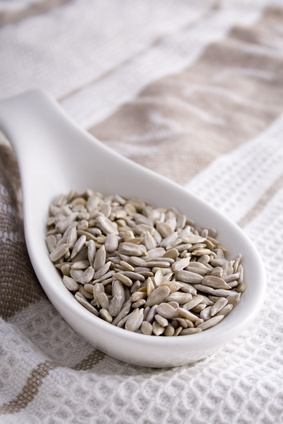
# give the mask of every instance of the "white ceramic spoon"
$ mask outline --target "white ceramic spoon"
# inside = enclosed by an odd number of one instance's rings
[[[236,225],[213,208],[198,199],[176,184],[118,155],[105,147],[98,141],[71,121],[55,101],[42,91],[32,91],[0,102],[0,127],[11,142],[15,150],[19,164],[23,195],[25,237],[31,261],[38,278],[49,299],[60,313],[71,326],[97,348],[114,357],[134,364],[155,367],[165,367],[178,366],[199,360],[213,353],[243,331],[258,312],[264,299],[265,287],[265,275],[262,262],[255,248],[245,233]],[[67,194],[73,188],[83,192],[87,187],[106,194],[117,194],[136,197],[164,207],[174,206],[196,222],[200,226],[217,228],[218,238],[230,253],[231,258],[242,252],[247,287],[238,305],[226,318],[213,328],[198,334],[171,338],[142,335],[118,328],[93,315],[78,303],[62,283],[59,274],[49,259],[45,243],[45,231],[49,205],[59,194]]]

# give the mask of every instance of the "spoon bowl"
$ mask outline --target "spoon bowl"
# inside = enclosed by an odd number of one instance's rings
[[[77,126],[48,94],[42,91],[36,90],[21,94],[15,97],[0,101],[0,127],[12,144],[18,160],[22,184],[25,238],[30,258],[37,277],[48,297],[58,311],[76,332],[80,334],[97,348],[115,358],[137,365],[153,367],[167,367],[178,366],[194,362],[214,353],[244,330],[259,311],[264,299],[265,289],[265,274],[262,261],[255,247],[245,233],[234,223],[215,209],[175,183],[144,168],[110,150],[88,133]],[[81,192],[88,188],[106,194],[115,194],[142,199],[159,207],[175,207],[199,226],[217,229],[217,237],[221,244],[226,247],[231,258],[242,252],[247,288],[241,297],[241,301],[227,317],[214,327],[197,334],[175,337],[156,337],[130,332],[108,323],[92,314],[79,304],[64,286],[58,272],[50,260],[45,242],[47,221],[49,206],[58,195],[67,193],[74,188]]]

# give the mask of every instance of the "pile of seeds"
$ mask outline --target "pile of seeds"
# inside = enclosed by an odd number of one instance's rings
[[[51,260],[60,271],[65,287],[73,293],[77,301],[95,315],[112,324],[130,331],[157,336],[169,336],[186,335],[200,332],[218,324],[238,304],[241,294],[245,289],[240,255],[231,261],[226,258],[227,251],[217,242],[215,229],[197,229],[193,222],[173,208],[157,208],[141,200],[132,198],[128,199],[118,195],[106,196],[88,189],[82,195],[73,190],[67,196],[61,195],[50,207],[46,240]]]

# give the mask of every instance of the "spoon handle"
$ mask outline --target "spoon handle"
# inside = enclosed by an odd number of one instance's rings
[[[21,164],[30,162],[30,156],[33,156],[38,162],[42,163],[43,158],[45,162],[52,151],[52,143],[56,143],[56,149],[58,157],[69,148],[76,149],[76,143],[72,143],[75,133],[81,140],[82,129],[77,127],[71,120],[55,100],[45,92],[41,90],[29,91],[7,99],[0,100],[0,128],[7,137],[14,148],[21,168]],[[92,138],[92,143],[97,141]],[[57,142],[60,136],[60,144]]]
[[[28,91],[12,97],[0,100],[0,127],[4,133],[12,143],[13,147],[17,150],[22,147],[26,148],[30,147],[30,143],[37,135],[37,122],[42,120],[41,118],[44,114],[48,105],[52,100],[44,91],[38,90]],[[25,138],[24,146],[22,145],[23,138]]]
[[[73,122],[58,103],[49,94],[41,90],[34,90],[0,101],[0,127],[14,148],[18,162],[24,193],[32,178],[37,180],[39,175],[49,175],[60,170],[59,178],[68,181],[70,185],[79,182],[74,172],[74,163],[77,169],[83,169],[91,174],[93,163],[91,158],[95,157],[97,166],[101,167],[106,160],[112,163],[108,166],[113,168],[117,155],[83,129]]]

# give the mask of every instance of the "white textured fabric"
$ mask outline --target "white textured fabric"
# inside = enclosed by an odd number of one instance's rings
[[[58,100],[73,119],[109,146],[134,160],[183,184],[187,189],[209,202],[240,225],[256,245],[264,261],[267,277],[266,301],[255,321],[238,337],[216,354],[190,366],[156,370],[138,367],[117,361],[96,350],[70,328],[42,293],[25,261],[23,272],[14,276],[13,270],[18,266],[16,246],[24,246],[21,222],[11,192],[18,184],[15,165],[5,149],[0,151],[1,168],[0,195],[1,226],[0,231],[0,290],[0,420],[0,424],[185,424],[283,424],[283,114],[283,1],[194,1],[178,0],[152,1],[78,0],[68,1],[27,0],[8,3],[0,0],[0,98],[36,87],[47,89]]]
[[[253,208],[266,191],[272,187],[276,181],[282,174],[283,152],[282,134],[283,130],[283,116],[280,116],[265,132],[228,155],[221,156],[188,184],[188,189],[196,195],[213,204],[216,208],[236,222],[239,222],[251,208]]]

